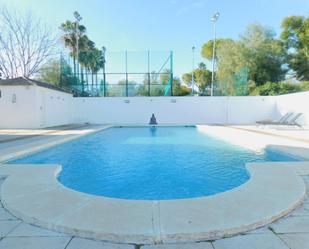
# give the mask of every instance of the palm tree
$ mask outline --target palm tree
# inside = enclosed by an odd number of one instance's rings
[[[85,35],[86,31],[86,27],[82,25],[78,25],[78,23],[67,20],[66,22],[61,24],[60,28],[64,33],[62,37],[62,41],[64,42],[65,47],[69,48],[71,51],[70,55],[73,57],[74,74],[76,75],[76,67],[77,47],[77,38],[78,36],[79,41],[81,41]],[[82,43],[83,42],[79,42],[79,50],[82,45]]]
[[[97,74],[100,69],[103,68],[104,62],[103,52],[95,47],[95,43],[87,38],[88,40],[85,39],[85,43],[83,49],[81,49],[79,56],[82,67],[89,72],[91,72],[91,78],[92,92],[94,92],[94,84],[98,84]],[[95,75],[95,80],[94,78]],[[88,81],[88,76],[87,79]]]
[[[64,33],[62,37],[65,47],[69,48],[71,51],[70,55],[73,57],[74,75],[76,75],[76,69],[77,65],[81,65],[81,79],[82,87],[81,91],[84,92],[84,70],[86,73],[86,83],[89,87],[88,80],[88,73],[91,72],[91,77],[92,91],[93,93],[94,83],[98,84],[97,74],[100,69],[103,68],[104,62],[103,52],[95,47],[95,43],[88,38],[86,34],[86,30],[85,26],[76,24],[77,22],[66,21],[65,23],[61,24],[60,28]],[[77,36],[78,38],[78,56],[79,62],[76,61],[77,55]],[[95,80],[93,79],[95,75]]]
[[[82,91],[84,91],[84,82],[85,84],[84,77],[84,69],[86,73],[86,82],[88,86],[88,72],[90,67],[89,65],[89,61],[91,60],[90,56],[90,52],[94,47],[95,46],[93,41],[92,41],[85,35],[81,38],[80,42],[79,59],[79,60],[81,67],[82,85]]]
[[[93,56],[93,60],[91,64],[91,69],[93,74],[95,74],[95,80],[96,86],[98,83],[97,74],[99,70],[103,68],[104,61],[103,52],[100,50],[96,48],[94,48],[94,50],[92,52]]]
[[[95,48],[95,43],[89,39],[85,36],[83,40],[83,46],[79,53],[79,56],[82,67],[86,72],[86,77],[87,87],[88,85],[88,75],[92,70],[92,66],[94,58],[93,51]],[[93,74],[92,76],[92,85],[93,83]]]

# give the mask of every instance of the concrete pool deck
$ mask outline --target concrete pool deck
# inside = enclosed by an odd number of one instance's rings
[[[143,202],[142,207],[134,201],[119,200],[110,198],[94,197],[67,189],[56,180],[55,176],[59,171],[58,166],[44,167],[32,166],[19,168],[18,166],[0,167],[0,174],[8,176],[1,189],[1,196],[4,206],[15,215],[30,223],[75,235],[104,240],[138,244],[147,244],[167,242],[180,242],[212,240],[244,232],[269,223],[288,213],[302,203],[305,196],[305,186],[300,176],[309,174],[309,164],[305,162],[297,163],[270,163],[255,165],[247,165],[253,177],[250,181],[236,189],[214,196],[209,201],[209,197],[185,200],[180,205],[179,201],[165,201]],[[290,153],[295,155],[295,150],[304,157],[308,156],[307,145],[303,142],[275,137],[269,135],[253,134],[244,136],[245,131],[237,132],[229,132],[224,127],[207,126],[214,134],[218,131],[221,135],[224,128],[225,130],[225,140],[228,133],[232,136],[227,138],[232,142],[234,135],[238,143],[242,140],[252,143],[252,136],[259,136],[263,143],[256,143],[262,148],[265,144],[279,147],[288,151],[293,145],[294,151]],[[248,207],[244,213],[240,212],[239,207],[244,206]],[[97,233],[89,232],[95,228],[94,222],[98,225]],[[62,204],[66,206],[67,213],[62,211]],[[118,215],[112,218],[109,214],[114,212]],[[76,207],[70,210],[71,201]],[[135,209],[132,215],[126,210]],[[69,226],[65,226],[65,220],[69,221]],[[89,220],[89,225],[85,224],[83,220]],[[251,197],[259,195],[261,199]],[[36,203],[33,211],[32,203]],[[114,234],[116,230],[120,236]],[[239,139],[240,135],[246,138]],[[94,213],[89,212],[90,207]],[[268,142],[269,136],[272,143]],[[251,191],[257,191],[256,195]],[[55,205],[54,209],[49,205]],[[200,204],[196,202],[203,200]],[[49,214],[52,218],[48,219]],[[134,227],[135,222],[138,226]]]
[[[83,136],[91,134],[111,127],[110,125],[98,125],[80,124],[75,125],[71,125],[49,128],[39,130],[27,129],[0,129],[0,163],[1,163],[24,156],[67,142],[77,139]]]
[[[0,176],[7,177],[1,188],[1,197],[4,208],[17,217],[31,224],[76,236],[120,243],[149,244],[213,240],[249,231],[270,223],[286,215],[304,202],[306,189],[300,174],[309,174],[309,163],[305,162],[295,163],[263,163],[246,165],[252,177],[248,182],[232,190],[209,197],[164,201],[135,201],[94,196],[71,190],[59,183],[56,177],[60,172],[61,166],[23,166],[13,165],[0,167]]]
[[[164,244],[154,245],[118,244],[99,241],[73,236],[63,233],[59,233],[28,224],[12,215],[2,205],[0,196],[0,249],[85,249],[178,249],[303,249],[308,248],[309,242],[309,200],[307,192],[307,197],[303,205],[294,211],[288,216],[281,219],[267,226],[239,235],[223,239],[193,243]],[[308,192],[309,189],[309,176],[303,177]],[[4,179],[0,180],[0,191]]]

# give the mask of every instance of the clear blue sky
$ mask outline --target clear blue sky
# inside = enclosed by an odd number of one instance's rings
[[[109,51],[138,50],[155,50],[164,51],[173,50],[175,55],[175,73],[179,75],[184,72],[191,70],[191,46],[196,45],[197,62],[204,61],[200,56],[200,48],[203,43],[212,38],[212,25],[210,19],[214,12],[218,10],[221,14],[217,27],[218,37],[228,37],[237,39],[239,34],[243,32],[248,24],[256,22],[275,28],[276,33],[280,34],[280,25],[283,18],[290,15],[309,15],[309,0],[9,0],[0,0],[0,4],[8,4],[24,10],[30,10],[39,16],[52,27],[57,28],[61,22],[67,19],[72,19],[72,12],[77,9],[83,18],[82,23],[87,27],[89,37],[97,43],[97,47],[106,46]]]

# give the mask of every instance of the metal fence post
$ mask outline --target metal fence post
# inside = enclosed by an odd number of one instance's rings
[[[148,50],[147,54],[148,60],[148,96],[151,96],[151,80],[150,76],[151,78],[150,71],[150,53]]]
[[[60,72],[59,79],[60,83],[59,81],[59,86],[62,87],[63,85],[63,81],[62,76],[63,72],[63,68],[62,63],[63,65],[62,51],[60,54]]]
[[[170,51],[170,76],[171,92],[171,96],[173,96],[173,51]]]
[[[102,67],[103,71],[103,87],[104,97],[108,96],[107,95],[106,90],[106,66],[105,68],[106,62],[106,49],[103,45],[102,49],[103,55],[103,69]]]
[[[128,97],[128,71],[127,58],[128,60],[127,55],[127,51],[125,52],[125,56],[126,70],[126,97]]]

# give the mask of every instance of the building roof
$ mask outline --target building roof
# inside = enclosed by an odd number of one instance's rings
[[[51,84],[35,80],[24,77],[16,77],[18,78],[4,79],[5,80],[0,79],[0,86],[29,86],[34,85],[50,89],[67,93],[71,93],[70,91],[59,87]]]

